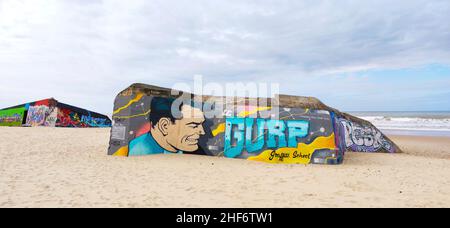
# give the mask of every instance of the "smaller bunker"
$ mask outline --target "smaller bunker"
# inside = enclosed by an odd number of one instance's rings
[[[0,126],[23,126],[34,127],[38,126],[55,127],[69,127],[80,128],[103,127],[111,127],[111,121],[108,116],[59,102],[53,98],[32,102],[3,109],[0,110]]]

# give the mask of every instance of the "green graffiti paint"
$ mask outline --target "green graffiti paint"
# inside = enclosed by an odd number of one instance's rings
[[[22,123],[25,110],[24,106],[19,108],[10,109],[4,110],[0,110],[0,126],[21,126]]]

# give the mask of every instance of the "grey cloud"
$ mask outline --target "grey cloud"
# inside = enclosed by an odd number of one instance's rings
[[[133,81],[170,86],[176,82],[192,80],[193,74],[203,74],[206,80],[223,82],[231,79],[246,81],[282,81],[282,89],[300,94],[314,92],[310,89],[298,90],[298,85],[323,86],[323,79],[327,76],[377,69],[408,67],[433,63],[450,64],[450,6],[448,1],[297,1],[167,1],[56,1],[34,2],[1,1],[0,6],[0,78],[16,78],[9,83],[10,91],[23,91],[23,85],[34,85],[22,93],[25,100],[33,100],[37,94],[64,97],[69,100],[108,112],[114,95]],[[5,106],[17,101],[7,93],[0,91],[0,105]],[[363,80],[352,79],[356,83],[367,83]]]

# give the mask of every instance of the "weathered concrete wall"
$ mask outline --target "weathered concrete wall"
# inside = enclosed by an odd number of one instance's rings
[[[91,127],[111,127],[111,120],[106,116],[83,109],[61,103],[52,98],[28,103],[4,110],[0,110],[0,126],[24,126],[35,127],[39,126],[52,127],[80,127],[84,128]],[[14,110],[14,114],[10,112]],[[11,122],[14,118],[14,122]]]
[[[134,84],[119,94],[116,98],[114,106],[113,124],[108,155],[131,156],[164,153],[183,153],[219,156],[277,163],[298,163],[339,164],[343,162],[345,150],[367,152],[399,152],[398,148],[378,130],[368,122],[338,111],[323,104],[315,98],[280,95],[278,100],[271,99],[264,103],[261,99],[212,97],[208,96],[199,97],[189,94],[195,102],[187,102],[178,106],[181,114],[178,118],[171,116],[170,109],[179,97],[171,96],[169,89],[141,84]],[[188,111],[191,115],[182,114]]]

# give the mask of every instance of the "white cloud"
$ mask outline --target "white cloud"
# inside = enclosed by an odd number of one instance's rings
[[[194,74],[202,74],[210,81],[225,82],[229,80],[282,82],[282,90],[300,95],[319,95],[326,101],[330,93],[318,92],[334,89],[334,94],[348,94],[344,86],[349,83],[367,85],[368,79],[358,77],[346,78],[336,74],[347,74],[374,69],[393,69],[419,66],[433,63],[450,64],[450,11],[450,3],[446,1],[298,1],[172,1],[163,0],[145,1],[28,1],[2,0],[0,7],[0,107],[52,96],[63,101],[107,113],[111,112],[113,99],[117,92],[134,82],[141,82],[163,86],[170,86],[177,82],[190,82]],[[333,81],[333,74],[340,79]],[[337,102],[336,105],[348,106]]]

